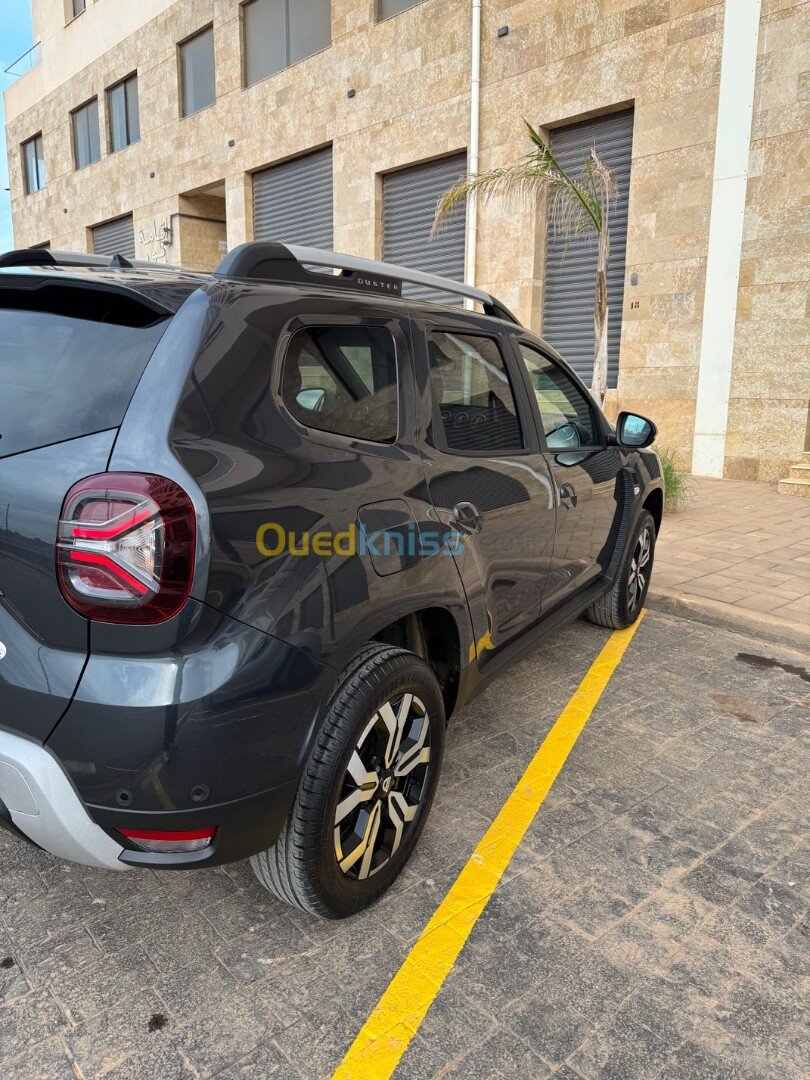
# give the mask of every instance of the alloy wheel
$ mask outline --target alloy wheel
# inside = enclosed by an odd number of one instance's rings
[[[634,613],[641,604],[649,577],[652,552],[652,536],[649,528],[645,527],[639,536],[632,556],[628,585],[628,606],[630,613]]]
[[[365,727],[352,753],[341,787],[334,820],[334,839],[335,855],[341,871],[348,877],[362,880],[374,875],[394,857],[415,818],[425,790],[431,755],[430,720],[422,700],[410,693],[404,693],[380,706]]]

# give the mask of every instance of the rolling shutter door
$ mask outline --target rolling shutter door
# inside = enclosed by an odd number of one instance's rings
[[[132,214],[104,223],[93,228],[93,253],[112,256],[118,254],[128,259],[135,259],[135,240]]]
[[[329,147],[254,173],[253,179],[254,240],[270,240],[333,250],[333,190],[332,151]]]
[[[464,279],[465,236],[466,216],[463,208],[448,218],[437,238],[429,239],[439,197],[467,172],[467,156],[463,154],[416,166],[385,176],[383,182],[383,260],[460,281]],[[443,303],[462,304],[461,298],[451,298],[446,294],[415,285],[404,285],[403,294],[409,298]]]
[[[583,163],[594,145],[598,155],[615,171],[618,193],[610,212],[611,247],[607,285],[609,313],[608,342],[608,387],[617,386],[624,291],[625,261],[633,129],[633,111],[629,110],[551,131],[551,148],[559,163],[577,179],[580,175]],[[597,244],[582,237],[569,238],[556,234],[550,221],[547,234],[543,320],[543,336],[571,365],[587,384],[592,384],[594,333],[593,310],[596,280]]]

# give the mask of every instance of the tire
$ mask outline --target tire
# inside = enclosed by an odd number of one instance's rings
[[[430,667],[415,654],[393,646],[373,644],[360,651],[342,673],[313,748],[308,758],[290,814],[275,845],[250,859],[258,881],[281,901],[326,919],[344,918],[365,909],[390,887],[408,860],[429,812],[440,775],[444,747],[445,717],[441,689]]]
[[[632,538],[612,588],[595,602],[587,611],[588,618],[595,624],[615,629],[624,629],[632,625],[638,618],[648,591],[654,560],[656,536],[655,522],[651,514],[644,509],[639,516]]]

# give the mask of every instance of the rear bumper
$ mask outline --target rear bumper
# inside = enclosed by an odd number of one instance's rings
[[[322,707],[337,677],[333,671],[293,646],[233,620],[191,600],[186,615],[196,615],[182,645],[145,652],[120,632],[118,653],[91,652],[72,702],[44,745],[23,730],[0,729],[0,821],[54,855],[86,865],[121,870],[133,865],[172,868],[214,865],[241,860],[273,845],[290,810]],[[151,854],[139,849],[118,830],[184,831],[215,828],[216,836],[208,847],[193,853]],[[5,707],[9,696],[0,684],[0,711],[5,719],[19,713]]]
[[[244,860],[272,846],[277,840],[297,791],[297,780],[275,789],[234,802],[192,811],[137,814],[123,810],[112,810],[95,806],[87,807],[93,819],[115,838],[119,829],[136,829],[170,831],[183,831],[216,827],[215,837],[208,847],[191,853],[152,853],[141,850],[127,840],[120,859],[129,866],[146,866],[158,869],[183,869],[214,866]]]
[[[85,806],[63,766],[47,748],[25,738],[0,729],[0,827],[55,856],[94,868],[122,871],[134,866],[174,869],[216,865],[244,859],[272,845],[278,837],[298,786],[295,782],[254,797],[200,811],[140,814]],[[141,851],[127,841],[116,840],[116,829],[187,830],[211,824],[218,828],[211,846],[193,853],[158,854]]]
[[[334,686],[335,673],[293,646],[233,620],[192,600],[187,604],[200,615],[180,645],[146,651],[140,641],[136,652],[128,651],[127,634],[121,633],[115,653],[92,649],[72,702],[46,743],[68,772],[71,782],[92,818],[102,826],[176,830],[226,825],[232,814],[250,820],[252,805],[282,803],[300,777],[323,706]]]
[[[124,849],[90,817],[65,771],[48,749],[28,739],[0,730],[0,802],[5,810],[4,816],[24,836],[41,848],[61,858],[93,867],[121,871],[129,868],[120,858]]]

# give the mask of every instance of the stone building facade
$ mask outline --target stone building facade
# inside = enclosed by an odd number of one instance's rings
[[[774,481],[810,448],[808,441],[810,212],[810,4],[789,0],[481,0],[480,168],[512,162],[527,149],[523,116],[548,134],[579,121],[633,108],[624,283],[618,381],[608,396],[608,409],[628,408],[652,415],[660,425],[662,441],[702,474]],[[396,170],[468,150],[471,127],[471,0],[332,0],[329,47],[246,87],[244,5],[236,0],[32,0],[41,60],[5,93],[15,243],[93,251],[95,226],[131,214],[136,256],[212,269],[224,250],[254,237],[253,174],[326,145],[332,147],[333,249],[379,259],[383,240],[382,178]],[[517,209],[495,200],[477,206],[476,283],[494,292],[530,327],[543,332],[546,214],[543,204]],[[181,45],[208,25],[212,27],[216,98],[211,106],[182,118]],[[136,73],[140,138],[111,153],[109,88]],[[101,159],[77,171],[74,109],[97,97]],[[45,185],[27,181],[24,144],[40,133]]]

